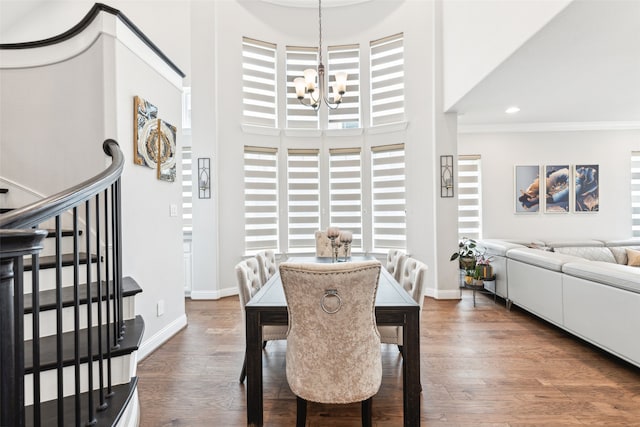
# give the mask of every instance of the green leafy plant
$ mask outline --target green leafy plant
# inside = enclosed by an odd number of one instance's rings
[[[469,238],[463,237],[458,246],[458,250],[451,255],[450,260],[451,261],[458,259],[460,264],[460,268],[467,270],[475,269],[477,250],[477,242],[474,240]]]

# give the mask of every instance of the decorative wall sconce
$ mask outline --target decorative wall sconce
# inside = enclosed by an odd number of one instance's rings
[[[454,184],[453,171],[454,173],[453,164],[453,155],[440,155],[441,179],[441,197],[444,198],[454,197]]]
[[[199,199],[207,199],[211,198],[211,187],[210,162],[210,158],[198,158],[198,195]]]

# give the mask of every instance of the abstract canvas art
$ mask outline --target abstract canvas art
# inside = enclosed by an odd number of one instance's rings
[[[575,212],[599,212],[599,165],[593,164],[589,165],[580,164],[575,166],[574,176],[575,184]]]
[[[135,95],[134,100],[134,164],[145,166],[156,170],[158,179],[171,182],[175,181],[176,175],[176,127],[158,118],[158,109],[151,103]]]
[[[569,165],[547,165],[545,168],[545,184],[544,188],[545,194],[545,213],[565,213],[569,212],[570,189],[571,185]]]
[[[534,213],[539,212],[540,200],[540,190],[539,177],[540,167],[537,165],[532,165],[520,166],[518,165],[514,167],[514,192],[516,201],[515,208],[515,213]]]

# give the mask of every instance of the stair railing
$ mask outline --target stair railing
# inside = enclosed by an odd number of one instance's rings
[[[41,419],[42,370],[55,368],[57,380],[56,389],[57,425],[91,425],[96,423],[96,412],[109,408],[109,399],[113,396],[111,359],[113,350],[117,349],[124,333],[122,302],[121,194],[120,180],[124,165],[124,156],[116,141],[109,139],[103,142],[103,151],[113,159],[111,165],[98,175],[69,189],[0,216],[0,426],[51,425],[51,421]],[[47,234],[55,239],[55,272],[56,352],[55,361],[43,361],[40,334],[40,253],[43,241]],[[63,341],[63,283],[62,266],[68,264],[73,266],[73,345]],[[25,310],[24,277],[25,271],[31,271],[32,340],[24,341],[24,316]],[[63,216],[72,215],[73,253],[69,259],[62,254]],[[65,367],[74,367],[74,397],[65,399],[65,388],[63,371]],[[33,404],[26,408],[24,374],[33,374]],[[82,303],[86,303],[87,328],[80,328]],[[45,223],[55,223],[53,231],[38,230]],[[80,401],[83,383],[87,390],[86,405]],[[80,264],[85,264],[85,274],[81,273]],[[96,302],[95,319],[91,303]],[[90,265],[96,262],[95,275]],[[83,244],[85,253],[80,250]]]

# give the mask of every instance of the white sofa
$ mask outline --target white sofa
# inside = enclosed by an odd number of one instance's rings
[[[477,242],[493,258],[492,263],[496,275],[495,292],[507,301],[507,308],[514,304],[635,365],[640,367],[640,275],[640,268],[627,266],[626,248],[640,249],[640,240],[610,241],[595,240],[518,242],[513,240],[487,239]]]

